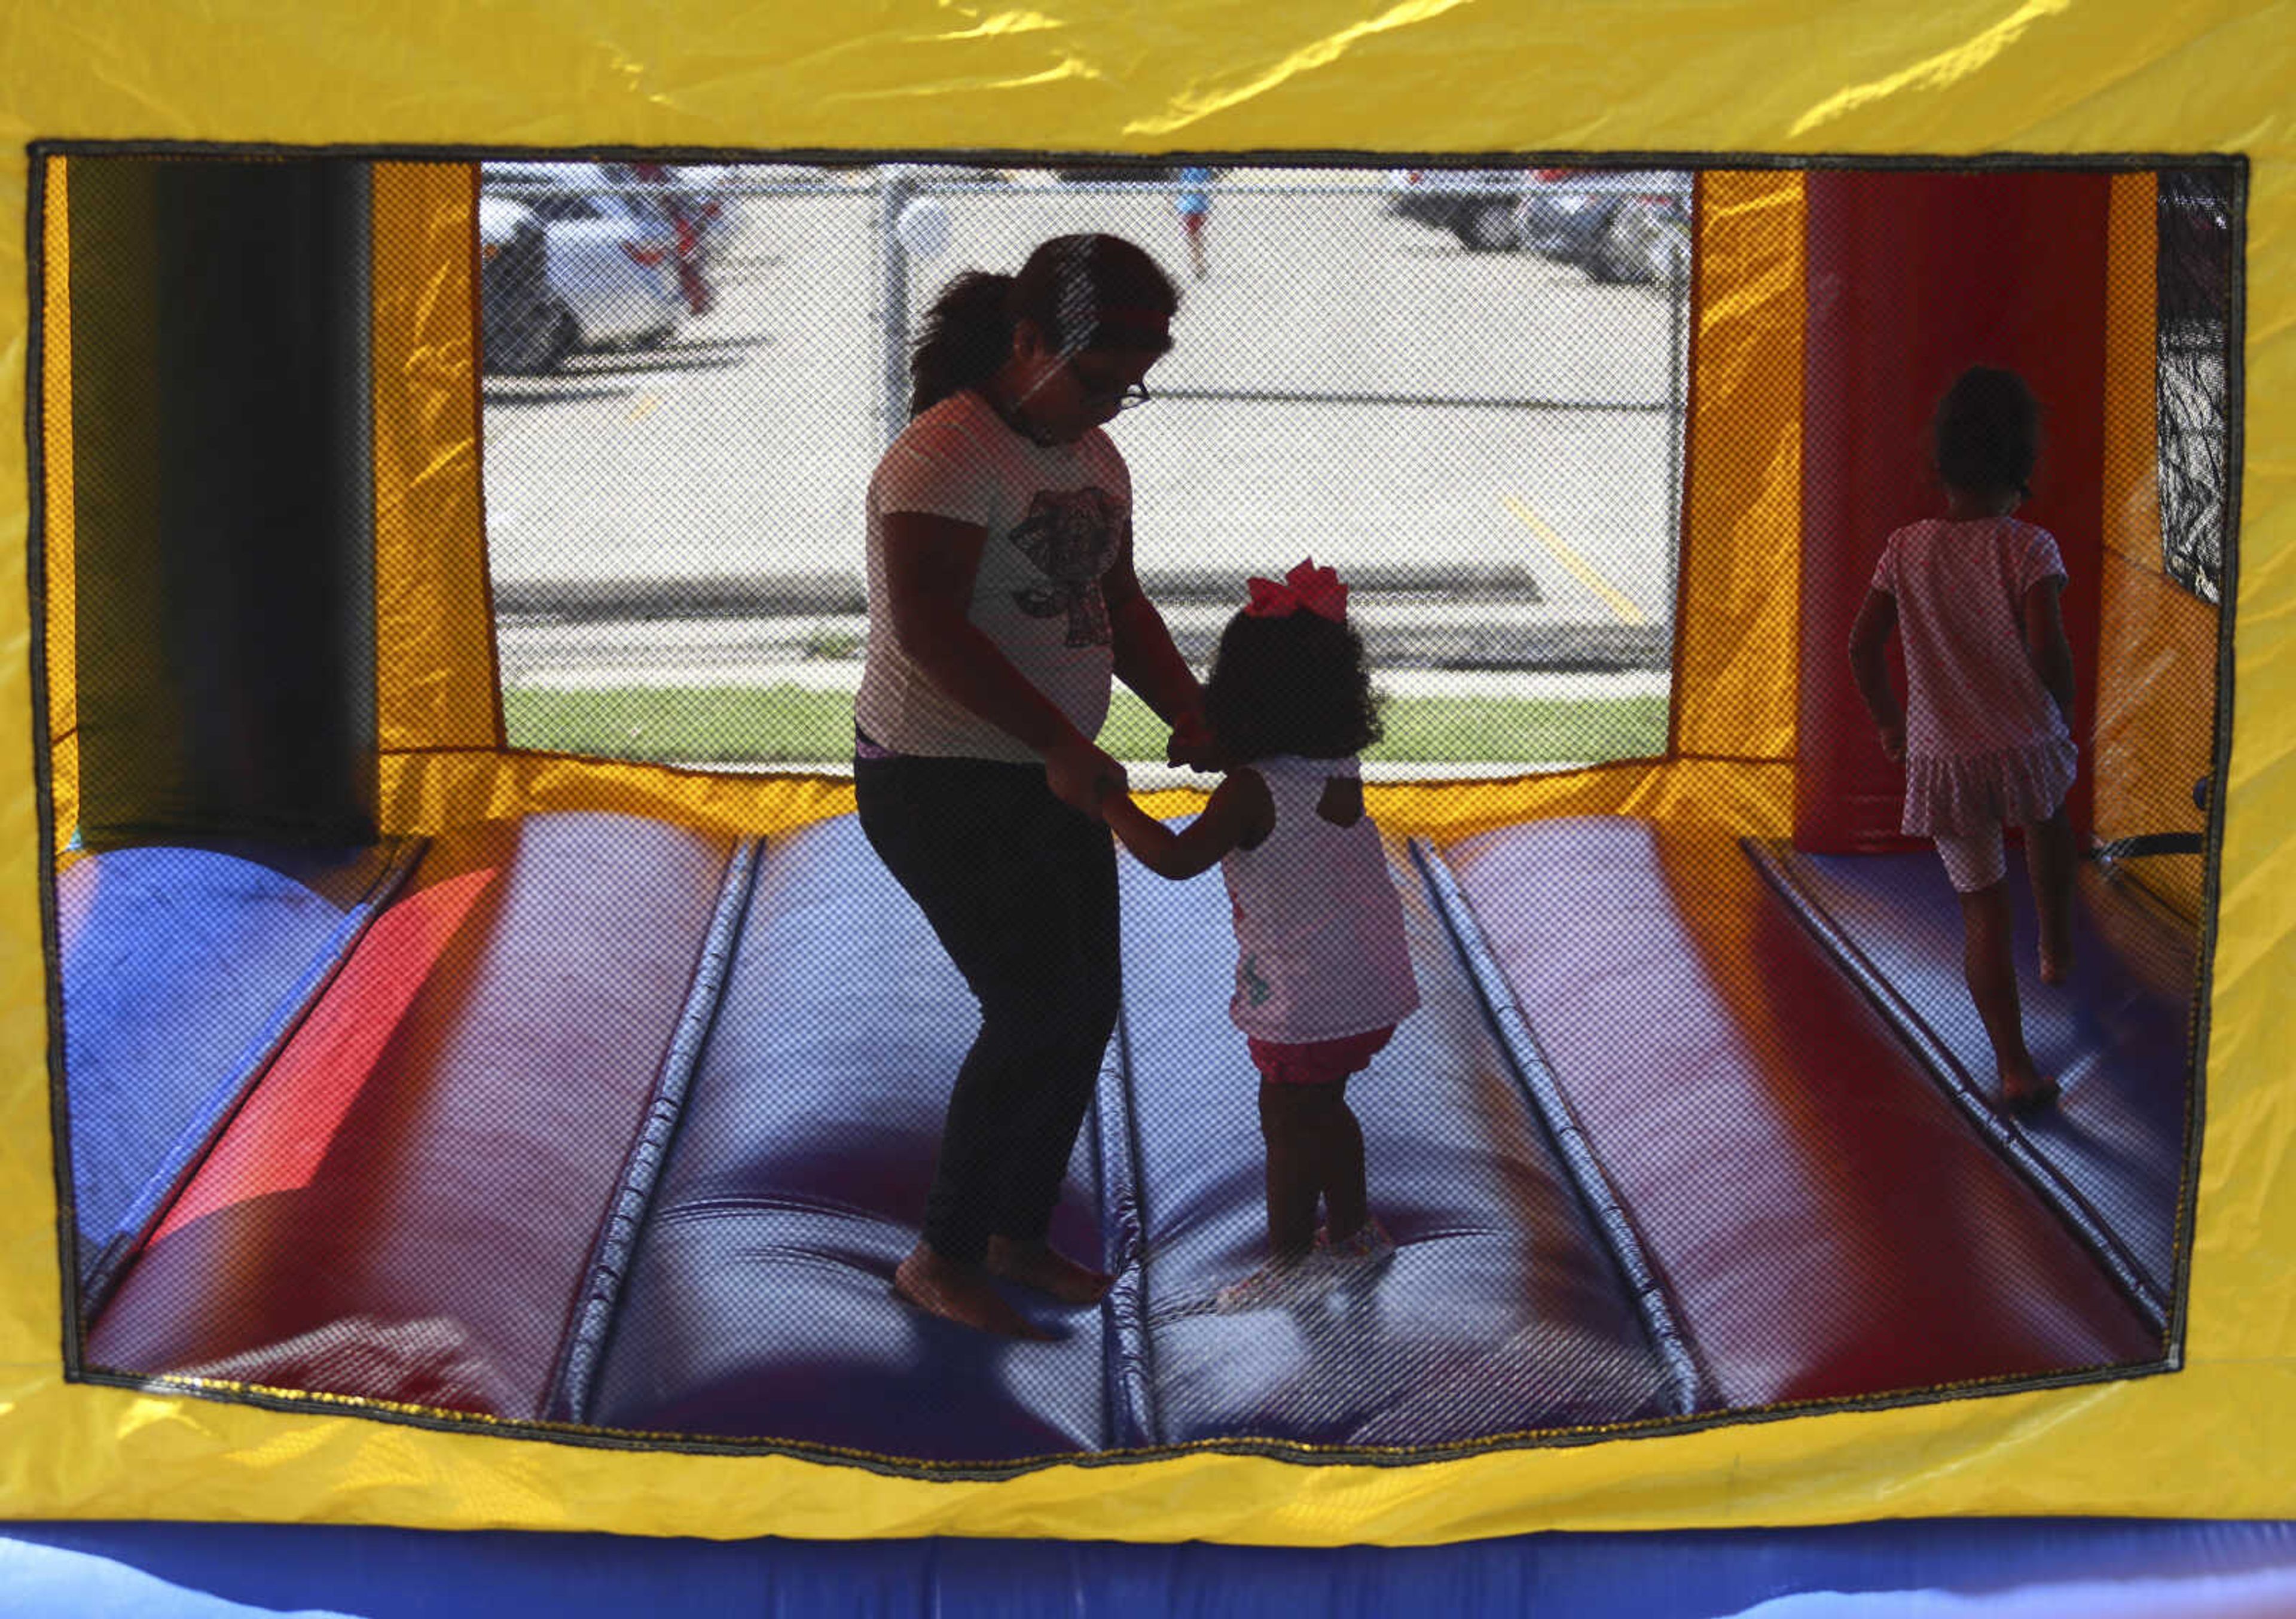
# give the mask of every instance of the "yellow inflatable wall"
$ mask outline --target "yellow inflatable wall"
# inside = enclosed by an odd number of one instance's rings
[[[500,752],[472,400],[471,170],[434,160],[512,148],[795,152],[1675,153],[1704,169],[1677,700],[1667,757],[1519,785],[1388,786],[1374,808],[1391,830],[1445,838],[1535,814],[1618,811],[1710,819],[1741,833],[1780,834],[1791,811],[1802,279],[1797,160],[1868,154],[2245,155],[2250,186],[2234,737],[2215,931],[2204,1153],[2178,1371],[2130,1381],[1386,1467],[1300,1465],[1224,1453],[1049,1467],[1002,1482],[902,1478],[816,1461],[563,1445],[454,1424],[384,1423],[75,1383],[66,1377],[51,1109],[41,792],[72,825],[72,691],[51,678],[45,757],[37,752],[29,590],[7,592],[0,711],[14,742],[0,848],[9,873],[0,943],[0,1511],[15,1516],[228,1517],[745,1536],[1046,1535],[1114,1539],[1423,1542],[1558,1528],[1721,1526],[1958,1513],[2296,1517],[2296,1327],[2287,1306],[2296,1192],[2278,1172],[2296,1130],[2282,1099],[2296,880],[2296,788],[2276,768],[2292,744],[2296,532],[2290,421],[2296,393],[2296,159],[2290,131],[2289,7],[2251,0],[2192,12],[2119,0],[1999,0],[1888,16],[1846,4],[1618,7],[1323,0],[1016,10],[907,0],[873,9],[605,1],[574,10],[445,7],[378,16],[353,4],[78,6],[33,0],[12,21],[0,199],[20,223],[42,192],[45,243],[17,229],[0,241],[0,318],[14,409],[42,389],[43,488],[33,489],[23,436],[0,448],[0,545],[17,579],[40,557],[52,645],[71,636],[68,324],[35,316],[28,240],[43,251],[46,308],[59,309],[70,162],[40,143],[176,142],[349,149],[379,158],[374,210],[398,251],[377,260],[375,452],[384,824],[398,832],[542,808],[611,807],[771,833],[850,806],[835,779],[756,782]],[[2205,731],[2206,716],[2159,711],[2142,665],[2214,642],[2213,614],[2157,612],[2142,476],[2108,449],[2107,662],[2133,671],[2100,696],[2099,741]],[[2208,763],[2199,750],[2097,805],[2099,834],[2139,826]],[[2112,444],[2149,442],[2149,374],[2112,380]],[[2198,860],[2170,883],[2189,911],[2202,908]]]

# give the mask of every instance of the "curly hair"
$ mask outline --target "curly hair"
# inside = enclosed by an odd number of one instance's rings
[[[1940,399],[1931,423],[1934,464],[1942,481],[1950,488],[1983,492],[2030,492],[2029,481],[2039,454],[2040,404],[2020,375],[2005,369],[1978,366],[1966,369]]]
[[[1240,763],[1283,754],[1329,760],[1357,754],[1382,737],[1381,698],[1372,686],[1362,641],[1352,627],[1303,609],[1284,617],[1254,617],[1240,612],[1225,629],[1204,690],[1204,718],[1223,752]]]

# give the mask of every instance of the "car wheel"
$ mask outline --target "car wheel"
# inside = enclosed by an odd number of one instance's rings
[[[488,371],[517,375],[539,375],[554,372],[575,346],[576,329],[572,316],[559,306],[538,310],[531,318],[516,325],[487,346],[484,362]]]
[[[1620,208],[1614,216],[1587,262],[1587,273],[1594,280],[1606,284],[1653,280],[1657,226],[1649,214],[1638,209]]]
[[[579,325],[570,309],[559,305],[551,325],[551,334],[546,357],[538,369],[546,373],[555,373],[580,346]]]
[[[1488,252],[1506,251],[1517,245],[1513,205],[1496,199],[1466,205],[1456,215],[1451,227],[1464,245],[1471,251]]]

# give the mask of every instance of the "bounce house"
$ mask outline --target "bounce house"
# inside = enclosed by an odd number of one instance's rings
[[[2057,1588],[2066,1613],[2296,1612],[2290,1143],[2284,627],[2292,617],[2290,14],[2268,3],[2185,12],[2093,0],[1981,8],[1349,5],[738,7],[71,9],[41,0],[10,29],[8,322],[27,431],[8,454],[16,752],[0,1258],[0,1611],[1241,1611],[1288,1599],[1388,1611],[1725,1614],[1798,1592]],[[835,746],[712,752],[766,679],[722,671],[795,623],[833,727],[860,621],[834,597],[919,313],[953,265],[1018,259],[991,217],[1147,234],[1184,292],[1156,407],[1115,427],[1139,478],[1139,576],[1193,658],[1243,588],[1315,545],[1349,573],[1395,716],[1364,788],[1403,908],[1422,1003],[1353,1090],[1395,1258],[1365,1282],[1250,1312],[1211,1303],[1262,1252],[1262,1145],[1228,999],[1235,967],[1220,880],[1122,872],[1123,1000],[1052,1233],[1116,1278],[1097,1304],[1029,1306],[1042,1342],[965,1332],[894,1295],[975,1003],[862,834]],[[1852,682],[1846,647],[1886,536],[1935,505],[1924,433],[1940,392],[1972,364],[2015,369],[2043,404],[2044,452],[2021,515],[2056,537],[2075,682],[2076,957],[2061,982],[2035,973],[2031,903],[2016,900],[2022,1015],[2055,1102],[2012,1109],[1964,978],[1962,916]],[[854,220],[851,269],[800,268],[803,210]],[[1175,821],[1206,798],[1151,742],[1134,784]],[[1447,702],[1484,727],[1451,751],[1403,735]],[[1453,300],[1471,341],[1393,314],[1415,297]],[[1232,554],[1159,538],[1168,522],[1246,536]],[[618,530],[608,489],[643,489],[651,526]],[[1505,530],[1443,529],[1460,486]],[[667,722],[669,686],[722,705]],[[748,463],[704,452],[739,417]]]

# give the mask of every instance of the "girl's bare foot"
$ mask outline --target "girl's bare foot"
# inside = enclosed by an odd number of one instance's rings
[[[2044,984],[2059,985],[2066,982],[2070,976],[2070,950],[2065,948],[2054,951],[2044,949],[2039,956],[2038,972],[2040,980]]]
[[[1059,1253],[1044,1242],[1024,1242],[995,1236],[990,1237],[984,1267],[990,1274],[1038,1290],[1066,1304],[1086,1305],[1099,1303],[1112,1285],[1112,1278]]]
[[[1021,1316],[990,1284],[985,1268],[948,1259],[921,1241],[896,1270],[892,1284],[895,1294],[919,1310],[966,1327],[999,1335],[1042,1341],[1051,1336]]]
[[[2021,1111],[2046,1105],[2059,1096],[2059,1085],[2028,1064],[2013,1069],[2005,1066],[1998,1071],[2003,1105],[2013,1111]]]

